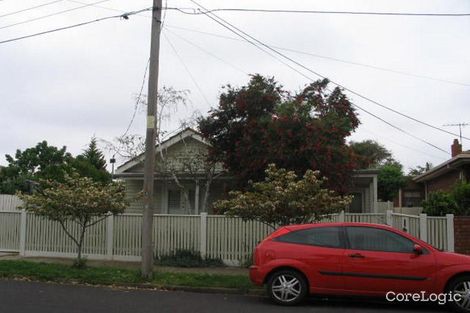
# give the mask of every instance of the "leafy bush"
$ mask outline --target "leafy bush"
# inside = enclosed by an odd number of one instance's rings
[[[457,204],[452,195],[449,193],[441,191],[430,193],[428,199],[423,201],[422,206],[423,204],[423,212],[429,215],[436,216],[443,216],[446,214],[455,214],[457,211]]]
[[[223,261],[217,258],[203,258],[200,253],[192,250],[179,249],[167,255],[163,255],[156,259],[156,264],[165,266],[180,267],[217,267],[224,266]]]
[[[279,225],[300,224],[320,220],[322,216],[338,212],[347,208],[352,201],[352,197],[339,195],[335,192],[324,187],[325,178],[321,177],[318,171],[307,170],[303,176],[299,177],[295,172],[280,168],[278,169],[274,164],[270,164],[266,170],[266,177],[264,181],[254,183],[250,182],[250,189],[246,191],[231,191],[229,200],[220,200],[214,203],[214,210],[219,213],[240,217],[244,220],[257,220],[269,225],[274,229]]]
[[[470,183],[461,183],[457,185],[456,185],[452,191],[452,195],[457,205],[457,210],[456,214],[461,215],[470,215]]]
[[[470,183],[463,182],[454,186],[450,192],[437,191],[430,194],[427,200],[423,201],[424,214],[425,213],[429,214],[427,215],[442,216],[446,214],[465,215],[470,215]]]

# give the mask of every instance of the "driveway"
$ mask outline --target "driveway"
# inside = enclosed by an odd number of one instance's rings
[[[312,299],[301,306],[293,307],[281,307],[271,304],[266,298],[251,296],[211,294],[170,291],[138,290],[128,290],[97,287],[79,286],[5,280],[0,280],[0,312],[17,313],[26,313],[30,312],[39,313],[98,313],[145,313],[149,312],[156,313],[221,312],[225,313],[240,312],[272,313],[281,312],[342,312],[346,310],[350,313],[363,312],[393,313],[422,312],[445,312],[442,307],[428,306],[407,306],[344,300],[324,301]]]

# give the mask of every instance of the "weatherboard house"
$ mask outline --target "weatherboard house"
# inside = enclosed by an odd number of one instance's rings
[[[234,179],[224,171],[222,164],[216,164],[212,166],[208,166],[205,160],[210,145],[195,129],[187,128],[174,135],[156,146],[156,154],[154,202],[157,214],[198,214],[202,212],[214,213],[212,209],[212,203],[227,196],[228,191],[232,190],[235,185]],[[128,212],[141,212],[143,207],[141,192],[143,188],[144,172],[144,153],[118,166],[114,177],[125,182],[127,197],[130,203]],[[350,208],[350,212],[359,213],[377,212],[377,171],[372,169],[357,170],[353,177],[353,185],[352,192],[354,198]]]

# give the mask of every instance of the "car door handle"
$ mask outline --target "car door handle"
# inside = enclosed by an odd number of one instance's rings
[[[356,253],[348,255],[350,258],[357,258],[361,259],[366,257],[365,256],[359,253]]]

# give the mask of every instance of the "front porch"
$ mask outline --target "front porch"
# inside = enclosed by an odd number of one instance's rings
[[[154,214],[165,214],[196,215],[205,212],[213,215],[212,204],[213,202],[222,198],[229,191],[230,181],[222,177],[214,180],[210,185],[208,195],[206,188],[207,180],[200,178],[183,177],[178,179],[179,185],[171,178],[164,178],[160,177],[155,179],[154,190]],[[125,213],[142,213],[143,205],[142,197],[143,183],[143,177],[137,177],[131,178],[127,177],[125,182],[127,193],[127,198],[129,202],[129,207]]]
[[[353,187],[351,193],[354,197],[349,209],[349,213],[379,213],[378,209],[377,186],[377,179],[378,171],[374,169],[357,170],[353,177]]]

